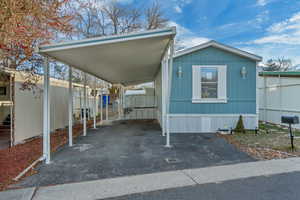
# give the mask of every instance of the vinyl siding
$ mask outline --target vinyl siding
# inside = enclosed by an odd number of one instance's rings
[[[174,59],[171,96],[170,113],[175,114],[256,114],[256,62],[246,58],[212,47],[208,47],[208,48],[197,51]],[[227,103],[192,103],[192,65],[227,65],[227,97],[228,99]],[[246,67],[247,73],[247,77],[243,79],[240,73],[242,67]],[[182,79],[177,77],[177,70],[180,65],[182,67],[183,75]]]

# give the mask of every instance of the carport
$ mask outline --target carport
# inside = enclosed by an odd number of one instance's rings
[[[169,106],[171,76],[174,47],[174,37],[176,34],[176,29],[173,27],[169,28],[140,32],[81,40],[40,46],[38,52],[45,57],[44,72],[43,114],[43,159],[45,159],[46,163],[50,163],[50,106],[49,99],[50,95],[49,86],[49,58],[59,61],[69,66],[69,146],[73,146],[72,137],[72,118],[73,114],[72,105],[72,67],[113,84],[118,84],[125,86],[154,81],[156,88],[156,94],[158,103],[157,114],[157,118],[160,123],[163,136],[166,132],[166,147],[170,147],[169,120],[168,116]],[[87,135],[87,122],[86,115],[84,115],[83,124],[83,135]],[[84,95],[84,112],[87,108],[86,103],[86,76],[85,74]],[[96,123],[94,119],[94,128]]]

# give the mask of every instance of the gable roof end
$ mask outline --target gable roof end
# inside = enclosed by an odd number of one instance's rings
[[[214,47],[240,56],[245,57],[258,62],[262,61],[262,57],[256,55],[230,46],[211,40],[211,41],[204,43],[200,45],[196,46],[186,49],[176,52],[175,56],[173,57],[175,58],[191,53],[196,51],[201,50],[208,47]]]

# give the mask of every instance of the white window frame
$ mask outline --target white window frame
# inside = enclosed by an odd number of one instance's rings
[[[192,103],[227,103],[227,65],[193,65],[192,68]],[[202,98],[202,92],[201,94],[202,89],[201,76],[201,69],[203,68],[217,68],[218,72],[218,98]]]

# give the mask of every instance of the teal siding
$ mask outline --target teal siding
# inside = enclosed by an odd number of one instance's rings
[[[171,96],[170,113],[185,114],[256,114],[256,62],[252,60],[212,47],[208,47],[208,48],[191,53],[174,59],[172,85]],[[192,65],[227,65],[227,96],[228,100],[227,103],[192,103]],[[245,66],[247,70],[247,75],[246,80],[242,78],[240,73],[242,66]],[[177,70],[180,65],[182,67],[183,75],[182,79],[177,77]]]

